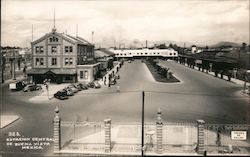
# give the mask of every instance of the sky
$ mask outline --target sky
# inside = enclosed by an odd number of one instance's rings
[[[92,32],[94,32],[93,36],[94,44],[105,47],[123,44],[129,45],[144,42],[145,40],[152,41],[166,41],[189,42],[196,44],[209,45],[214,44],[220,41],[227,41],[240,43],[244,42],[249,43],[249,19],[249,0],[226,0],[220,1],[214,0],[210,1],[206,0],[170,0],[166,1],[160,0],[149,0],[145,1],[141,0],[134,1],[130,0],[104,0],[94,1],[90,0],[86,1],[80,0],[45,0],[41,1],[37,0],[1,0],[1,46],[12,46],[29,47],[32,39],[32,24],[33,26],[33,41],[48,33],[53,29],[54,10],[55,8],[55,25],[58,32],[70,34],[74,36],[78,33],[78,35],[90,41],[92,40]],[[79,27],[77,32],[76,27]]]

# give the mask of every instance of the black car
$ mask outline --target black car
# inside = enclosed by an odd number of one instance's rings
[[[68,99],[67,92],[68,91],[62,90],[61,90],[56,93],[54,95],[55,98],[62,100]]]
[[[76,83],[75,82],[74,87],[78,89],[78,91],[84,90],[82,88],[83,85],[80,83]]]
[[[95,86],[94,82],[90,82],[86,85],[91,88],[95,88]]]
[[[65,88],[62,90],[66,91],[68,97],[69,96],[73,96],[74,94],[74,92],[70,89],[72,88]]]
[[[87,90],[88,89],[88,85],[83,83],[78,83],[78,86],[80,86],[82,90]]]
[[[33,84],[29,84],[25,86],[23,90],[25,92],[38,90],[42,90],[42,89],[41,85]]]

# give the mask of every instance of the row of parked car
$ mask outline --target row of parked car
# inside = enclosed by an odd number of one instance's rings
[[[9,84],[9,89],[13,91],[17,91],[22,90],[25,92],[40,90],[42,90],[42,86],[41,85],[33,84],[28,84],[24,81],[17,81]]]
[[[91,82],[86,84],[84,83],[79,83],[71,84],[63,89],[59,91],[54,94],[54,97],[61,100],[68,99],[69,96],[72,96],[79,91],[86,90],[89,88],[101,88],[101,86],[96,80],[95,82]]]

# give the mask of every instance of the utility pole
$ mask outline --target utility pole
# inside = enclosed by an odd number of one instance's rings
[[[94,44],[93,41],[94,31],[92,31],[92,46]]]
[[[15,52],[16,50],[14,48],[13,55],[13,68],[12,72],[13,76],[12,74],[13,80],[16,80],[15,69],[16,60],[16,56]]]
[[[78,24],[76,24],[76,38],[78,35]]]
[[[145,94],[143,90],[142,92],[142,133],[141,137],[142,135],[141,144],[141,156],[143,157],[144,155],[144,148],[145,150],[144,145],[144,100]]]
[[[0,57],[1,65],[1,83],[4,83],[4,65],[5,67],[4,63],[5,64],[3,55],[3,51],[1,50],[0,54],[1,52],[1,59]]]

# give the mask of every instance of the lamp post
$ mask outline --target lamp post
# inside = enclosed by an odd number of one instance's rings
[[[142,133],[141,137],[142,135],[141,144],[141,156],[143,157],[144,155],[144,149],[145,151],[144,142],[144,100],[145,94],[143,90],[142,92]]]

